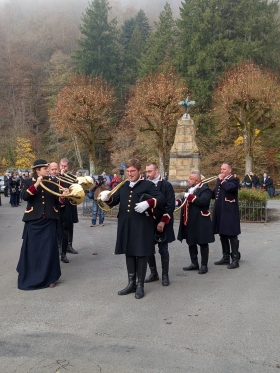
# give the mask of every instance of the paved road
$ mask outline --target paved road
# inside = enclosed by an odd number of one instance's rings
[[[1,323],[0,334],[0,373],[53,373],[57,372],[94,373],[210,373],[267,373],[280,372],[280,322],[280,295],[279,248],[280,226],[278,206],[271,206],[274,210],[274,217],[269,224],[243,224],[240,239],[242,258],[239,269],[229,271],[226,267],[214,266],[213,262],[221,257],[221,249],[218,241],[211,245],[209,273],[202,276],[195,272],[185,273],[181,268],[190,262],[185,243],[176,242],[170,245],[171,262],[169,287],[163,287],[160,282],[145,285],[146,296],[137,301],[132,294],[121,297],[116,292],[127,284],[124,257],[113,255],[117,221],[105,219],[105,227],[89,228],[90,219],[81,217],[79,224],[75,225],[75,248],[79,251],[78,255],[69,255],[70,264],[62,264],[62,274],[58,287],[26,292],[17,289],[17,275],[15,270],[19,255],[23,225],[21,221],[25,203],[20,208],[11,208],[3,197],[0,209],[0,291],[1,295],[0,310]]]

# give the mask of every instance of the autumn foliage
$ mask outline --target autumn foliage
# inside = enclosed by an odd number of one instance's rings
[[[279,121],[280,117],[280,86],[276,77],[268,71],[264,71],[258,66],[251,62],[244,62],[229,70],[225,75],[215,92],[213,97],[214,105],[213,115],[217,122],[222,135],[224,138],[233,134],[235,142],[231,145],[243,145],[241,151],[245,157],[246,165],[246,173],[253,169],[252,160],[258,143],[258,139],[267,131],[275,127]]]
[[[110,124],[115,103],[114,91],[108,84],[108,83],[100,78],[93,78],[76,75],[70,82],[70,85],[62,89],[58,95],[55,108],[52,114],[55,125],[55,129],[66,136],[73,135],[77,136],[82,141],[88,152],[90,158],[94,163],[96,145],[105,142],[110,139]]]
[[[138,80],[132,95],[127,104],[125,121],[127,126],[131,127],[135,132],[135,138],[141,138],[141,134],[144,134],[141,140],[142,144],[146,149],[143,154],[147,154],[147,144],[156,150],[157,156],[159,163],[161,173],[166,169],[169,159],[170,150],[173,144],[178,120],[183,113],[182,109],[177,103],[184,98],[187,93],[187,89],[181,77],[171,68],[165,71],[163,66],[160,72],[155,73]],[[149,145],[150,138],[152,140]]]

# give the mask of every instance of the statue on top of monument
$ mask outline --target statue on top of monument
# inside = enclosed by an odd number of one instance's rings
[[[190,101],[188,95],[187,97],[184,101],[180,101],[178,104],[178,105],[182,106],[186,109],[186,113],[183,115],[183,119],[190,119],[190,115],[188,113],[188,109],[189,107],[194,105],[195,103],[195,101]]]

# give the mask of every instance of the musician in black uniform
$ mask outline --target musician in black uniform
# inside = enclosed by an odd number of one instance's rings
[[[238,180],[231,174],[232,170],[231,164],[226,162],[221,165],[221,172],[218,176],[215,189],[214,189],[212,198],[215,198],[214,211],[213,209],[212,221],[215,234],[219,233],[222,247],[223,256],[221,260],[214,262],[215,265],[222,265],[227,264],[229,269],[234,269],[239,267],[239,261],[240,257],[238,236],[241,232],[238,199]],[[233,261],[230,264],[230,255]]]
[[[115,254],[125,254],[128,276],[128,283],[127,287],[117,293],[120,295],[124,295],[135,292],[135,299],[141,299],[144,295],[144,283],[147,266],[147,257],[155,254],[154,236],[153,217],[148,214],[146,210],[165,206],[165,198],[157,189],[153,183],[140,177],[141,171],[141,164],[137,159],[133,158],[126,163],[126,170],[129,180],[125,181],[123,185],[112,196],[108,196],[109,191],[103,191],[100,193],[102,201],[106,201],[109,206],[119,205],[118,223],[117,238],[115,250]],[[147,193],[151,198],[140,202],[138,201]]]
[[[58,211],[59,199],[61,204],[65,201],[43,189],[39,183],[44,179],[48,179],[48,164],[43,158],[35,161],[32,167],[33,173],[31,178],[25,178],[22,194],[23,200],[27,201],[27,206],[22,220],[25,222],[22,246],[19,261],[17,266],[18,278],[18,288],[24,290],[33,290],[48,287],[54,287],[61,274],[59,261],[57,239],[57,225],[59,217]],[[57,185],[48,184],[47,187],[53,191],[59,193]]]
[[[14,171],[9,179],[10,198],[10,202],[12,207],[18,207],[19,205],[18,201],[18,197],[20,186],[20,182],[16,175]]]
[[[61,257],[61,261],[65,263],[69,263],[66,253],[79,254],[72,246],[73,238],[74,223],[78,223],[78,217],[77,206],[71,204],[67,198],[65,205],[61,207],[60,214],[60,220],[62,235],[61,249],[62,249]],[[62,158],[59,163],[60,173],[58,176],[63,176],[64,172],[67,172],[69,167],[69,162],[67,158]],[[59,182],[61,186],[65,187],[69,187],[69,184],[61,182]]]
[[[189,250],[191,261],[191,265],[182,269],[186,271],[199,270],[198,274],[204,274],[208,272],[209,243],[214,242],[214,235],[210,215],[209,207],[212,196],[212,192],[209,188],[208,185],[201,182],[201,176],[199,172],[192,172],[189,176],[188,182],[190,186],[186,192],[183,200],[177,200],[179,206],[183,203],[186,197],[187,200],[181,210],[181,216],[178,234],[178,238],[181,242],[185,239],[189,246]],[[201,266],[199,269],[198,258],[198,252],[197,245],[200,245],[201,261]]]
[[[166,180],[161,177],[157,164],[153,162],[151,162],[146,165],[146,177],[155,184],[157,188],[164,196],[166,200],[166,204],[163,212],[156,208],[156,218],[154,221],[154,228],[155,232],[164,233],[163,235],[157,234],[155,236],[160,238],[163,236],[163,241],[156,243],[158,244],[159,254],[161,255],[162,273],[162,285],[167,286],[170,284],[168,275],[169,271],[169,257],[168,244],[175,240],[173,225],[174,221],[173,214],[175,207],[175,194],[172,185]],[[157,271],[155,255],[153,255],[148,257],[148,262],[151,272],[151,273],[144,282],[147,283],[159,280],[158,272]]]

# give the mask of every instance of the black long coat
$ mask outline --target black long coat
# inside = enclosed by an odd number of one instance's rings
[[[164,208],[165,204],[165,199],[161,192],[159,192],[154,184],[150,181],[143,179],[136,183],[133,188],[129,187],[129,181],[125,182],[123,186],[114,194],[108,204],[112,206],[119,204],[117,238],[115,250],[115,254],[125,254],[128,256],[152,256],[155,252],[154,231],[153,218],[147,212],[139,213],[134,210],[136,203],[138,203],[143,194],[150,194],[155,200],[155,207],[159,207]]]
[[[205,184],[197,188],[194,192],[195,198],[191,198],[181,210],[181,216],[178,234],[178,240],[183,241],[181,240],[186,239],[187,245],[204,244],[210,243],[215,241],[213,229],[210,216],[209,207],[210,202],[212,197],[212,191]],[[188,214],[187,225],[184,225],[184,214],[186,211],[187,208]]]
[[[229,178],[221,182],[221,180],[217,179],[216,185],[212,196],[215,200],[212,218],[214,233],[217,234],[232,236],[236,236],[241,233],[240,222],[239,208],[238,201],[238,189],[239,187],[237,178],[236,180],[231,174]]]
[[[161,221],[165,221],[166,223],[164,229],[165,235],[166,233],[166,238],[165,242],[169,243],[174,241],[175,240],[175,236],[173,227],[174,223],[174,217],[173,215],[175,207],[175,195],[173,187],[169,182],[161,178],[156,185],[157,189],[162,193],[166,200],[166,203],[165,208],[163,214],[162,212],[158,214],[157,213],[155,224],[155,231],[157,224]]]
[[[22,196],[23,200],[27,201],[27,206],[22,220],[25,222],[38,219],[44,214],[50,219],[58,220],[59,218],[58,207],[59,209],[59,197],[56,196],[45,190],[40,186],[38,186],[37,191],[34,185],[38,177],[33,177],[28,179],[24,179],[24,183],[22,192]],[[48,183],[47,188],[57,193],[59,192],[58,187],[55,185]]]
[[[71,204],[68,198],[65,198],[65,202],[64,204],[60,206],[60,222],[61,228],[65,228],[64,229],[69,231],[69,230],[73,229],[73,224],[79,222],[78,217],[77,206]],[[69,188],[69,184],[61,181],[59,181],[59,185],[60,185],[65,188]]]

